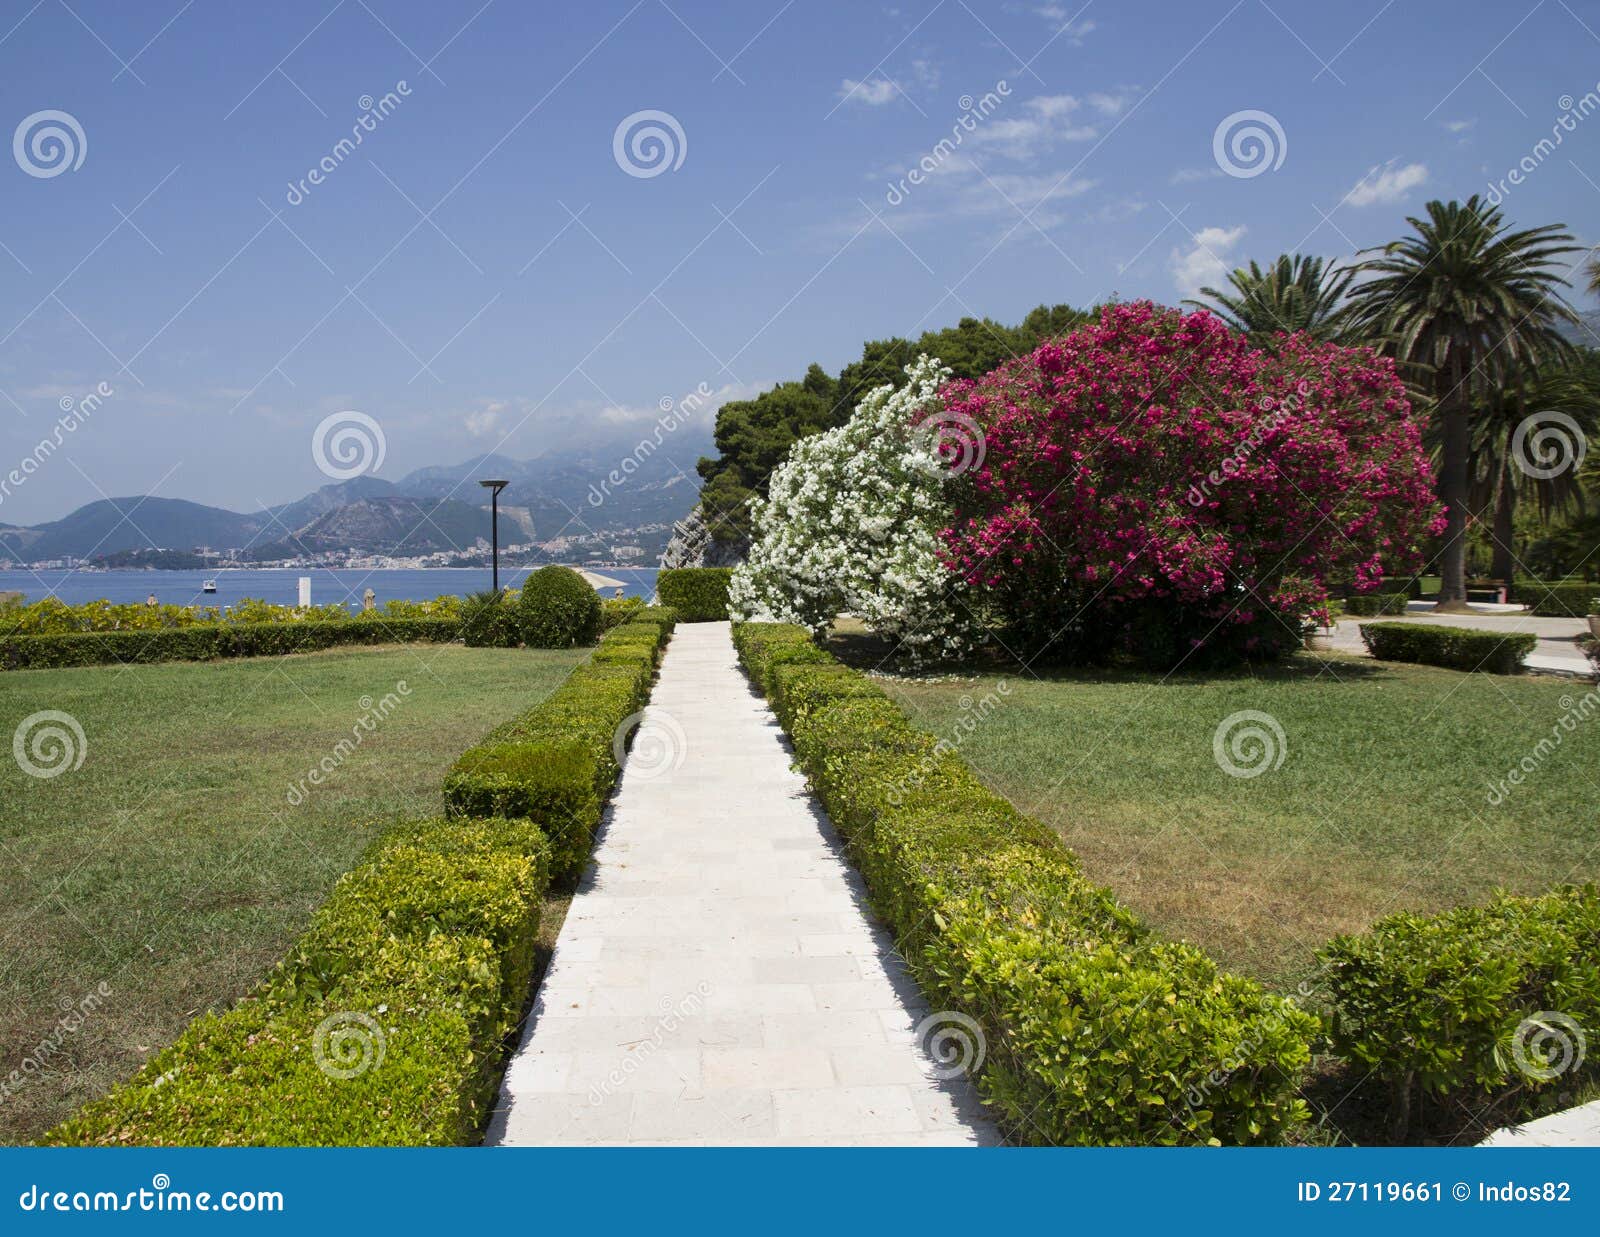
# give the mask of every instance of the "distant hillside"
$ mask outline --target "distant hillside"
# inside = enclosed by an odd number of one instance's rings
[[[58,520],[28,529],[0,531],[0,542],[8,556],[39,560],[107,554],[133,549],[210,547],[219,549],[245,545],[258,533],[264,522],[261,516],[248,516],[179,499],[126,497],[95,501]]]
[[[477,480],[500,476],[511,482],[500,498],[502,543],[511,544],[592,534],[603,543],[615,532],[645,525],[670,525],[694,508],[699,488],[693,464],[710,445],[710,425],[687,425],[655,442],[652,425],[626,431],[609,446],[555,453],[528,462],[491,454],[452,465],[423,468],[395,482],[369,476],[324,486],[296,501],[247,515],[177,499],[131,497],[93,502],[54,522],[29,527],[0,525],[0,557],[34,561],[71,557],[100,559],[136,551],[245,550],[255,560],[297,556],[311,550],[351,550],[364,553],[425,553],[464,547],[490,535],[489,496]]]
[[[469,548],[480,539],[487,541],[491,535],[490,511],[458,501],[391,497],[363,498],[320,514],[292,535],[252,549],[252,558],[269,559],[314,552],[349,549],[360,553],[418,554]]]
[[[1600,349],[1600,309],[1578,313],[1579,324],[1562,326],[1562,331],[1570,341],[1581,346]]]

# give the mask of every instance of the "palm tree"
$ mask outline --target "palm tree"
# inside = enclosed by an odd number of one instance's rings
[[[1590,257],[1585,267],[1585,272],[1588,282],[1588,291],[1593,294],[1600,295],[1600,253]]]
[[[1562,224],[1512,232],[1499,211],[1474,195],[1465,202],[1428,202],[1425,218],[1408,217],[1413,234],[1384,246],[1357,268],[1366,278],[1352,293],[1353,323],[1399,361],[1410,379],[1438,409],[1441,456],[1437,492],[1447,511],[1439,610],[1459,612],[1466,607],[1464,535],[1468,519],[1473,407],[1487,407],[1491,394],[1553,359],[1569,356],[1571,347],[1556,328],[1576,317],[1561,296],[1563,257],[1579,250]]]
[[[1529,495],[1536,501],[1541,521],[1574,507],[1581,516],[1588,505],[1577,468],[1557,467],[1546,473],[1538,448],[1540,434],[1550,434],[1549,445],[1558,452],[1554,464],[1576,460],[1580,437],[1586,439],[1600,430],[1600,353],[1585,352],[1566,365],[1549,365],[1537,372],[1515,376],[1474,419],[1469,462],[1469,503],[1476,513],[1492,510],[1490,574],[1497,579],[1511,580],[1517,565],[1513,547],[1515,507]]]
[[[1321,339],[1336,339],[1341,335],[1344,321],[1343,301],[1354,274],[1353,268],[1337,268],[1323,258],[1284,254],[1264,270],[1253,259],[1248,268],[1235,269],[1229,276],[1230,292],[1206,286],[1200,289],[1214,304],[1193,300],[1184,303],[1215,311],[1229,326],[1244,333],[1267,335],[1282,331],[1304,332]]]

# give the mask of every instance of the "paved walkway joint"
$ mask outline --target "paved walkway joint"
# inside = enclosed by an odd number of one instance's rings
[[[980,1145],[999,1141],[963,1076],[945,1077],[950,1016],[931,1014],[881,926],[872,919],[862,886],[825,815],[791,765],[791,753],[772,714],[738,667],[728,623],[679,625],[629,756],[590,867],[571,905],[521,1045],[509,1065],[487,1141],[505,1145],[868,1145]]]

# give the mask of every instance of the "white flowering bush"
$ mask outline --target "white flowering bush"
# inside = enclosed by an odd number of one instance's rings
[[[729,591],[730,612],[735,619],[764,619],[801,624],[819,633],[841,612],[855,614],[914,661],[957,656],[971,648],[977,630],[964,605],[965,587],[938,559],[938,532],[949,523],[950,508],[943,491],[951,472],[929,413],[951,371],[925,354],[905,369],[910,381],[905,388],[879,387],[866,396],[846,425],[799,441],[771,478],[768,498],[752,500],[754,538],[748,560],[733,573]]]

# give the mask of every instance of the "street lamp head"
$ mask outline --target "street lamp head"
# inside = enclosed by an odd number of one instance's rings
[[[508,486],[509,481],[505,479],[485,479],[479,481],[479,485],[497,492]]]

